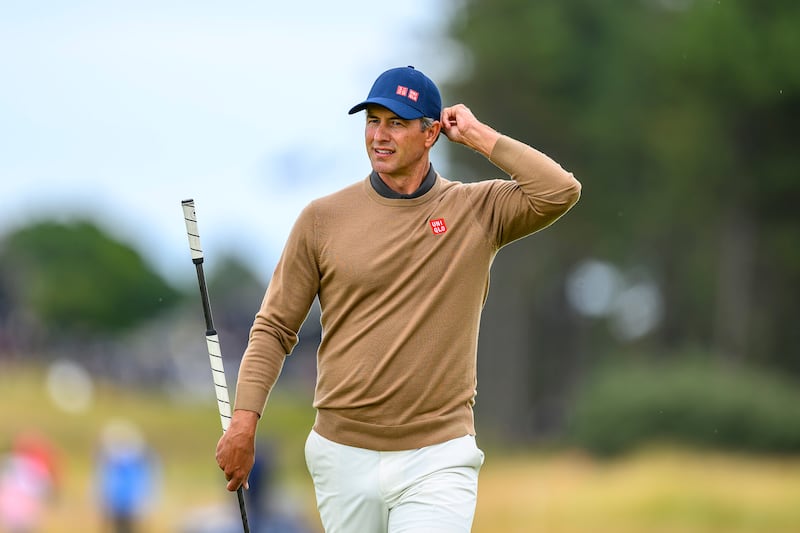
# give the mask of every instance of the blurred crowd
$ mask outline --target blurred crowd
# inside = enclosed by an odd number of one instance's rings
[[[118,419],[107,422],[98,436],[96,450],[91,462],[94,466],[91,497],[101,531],[111,533],[134,533],[147,531],[162,495],[161,467],[158,454],[148,443],[141,429],[128,420]],[[49,530],[47,517],[55,512],[64,488],[63,452],[44,432],[25,430],[13,436],[6,451],[0,454],[0,533],[35,533]],[[259,448],[254,468],[249,481],[249,489],[244,493],[250,530],[254,533],[307,533],[311,531],[298,513],[294,513],[278,496],[280,491],[276,490],[274,450],[268,443]],[[174,527],[181,533],[229,533],[242,531],[242,523],[236,497],[232,495],[217,507],[189,509]],[[70,531],[70,525],[62,523],[57,525],[58,531]]]

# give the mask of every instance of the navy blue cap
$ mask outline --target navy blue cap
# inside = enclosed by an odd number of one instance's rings
[[[389,69],[380,75],[373,85],[366,100],[350,109],[349,114],[353,114],[364,109],[371,104],[379,105],[387,108],[401,118],[409,120],[425,117],[440,120],[442,105],[440,93],[433,81],[412,66]]]

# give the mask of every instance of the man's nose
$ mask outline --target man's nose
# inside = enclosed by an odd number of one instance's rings
[[[388,140],[388,129],[386,125],[382,123],[379,123],[375,125],[373,133],[373,138],[376,140]]]

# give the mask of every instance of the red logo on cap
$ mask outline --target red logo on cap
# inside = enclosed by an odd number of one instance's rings
[[[442,234],[447,231],[447,227],[443,218],[434,219],[430,220],[430,225],[434,234],[437,235]]]
[[[404,86],[398,85],[396,89],[396,94],[402,96],[406,97],[415,102],[417,102],[419,97],[419,92]]]

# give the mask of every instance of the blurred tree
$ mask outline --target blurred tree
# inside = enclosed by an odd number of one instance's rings
[[[206,259],[206,266],[210,271],[208,289],[214,316],[214,322],[225,344],[226,353],[240,358],[246,346],[255,314],[259,307],[265,291],[264,283],[258,279],[250,268],[235,255],[226,254],[213,261],[213,269]],[[197,306],[198,314],[202,307]]]
[[[572,313],[565,303],[563,282],[577,261],[598,257],[626,269],[641,269],[657,281],[664,302],[663,319],[655,333],[638,342],[637,349],[665,351],[688,345],[705,346],[726,359],[759,363],[800,375],[800,332],[788,322],[800,312],[800,304],[788,288],[800,286],[800,248],[797,244],[800,191],[794,120],[800,110],[800,31],[800,5],[792,0],[723,2],[707,0],[631,0],[613,3],[584,0],[463,0],[449,34],[466,49],[465,75],[443,89],[449,101],[463,101],[499,130],[532,143],[572,170],[584,185],[582,201],[566,218],[528,243],[512,246],[496,261],[481,343],[481,382],[479,407],[491,412],[505,431],[527,434],[558,425],[564,390],[587,361],[620,349],[619,342],[605,330]],[[486,177],[488,168],[475,155],[454,150],[455,177]],[[511,306],[498,298],[515,293]],[[514,338],[502,332],[514,323]]]
[[[18,309],[34,315],[47,332],[77,337],[89,334],[113,333],[133,326],[172,306],[180,295],[145,263],[141,256],[132,248],[111,238],[91,222],[79,221],[65,224],[47,221],[32,224],[7,235],[0,247],[0,262],[6,290],[12,292],[12,300]]]

